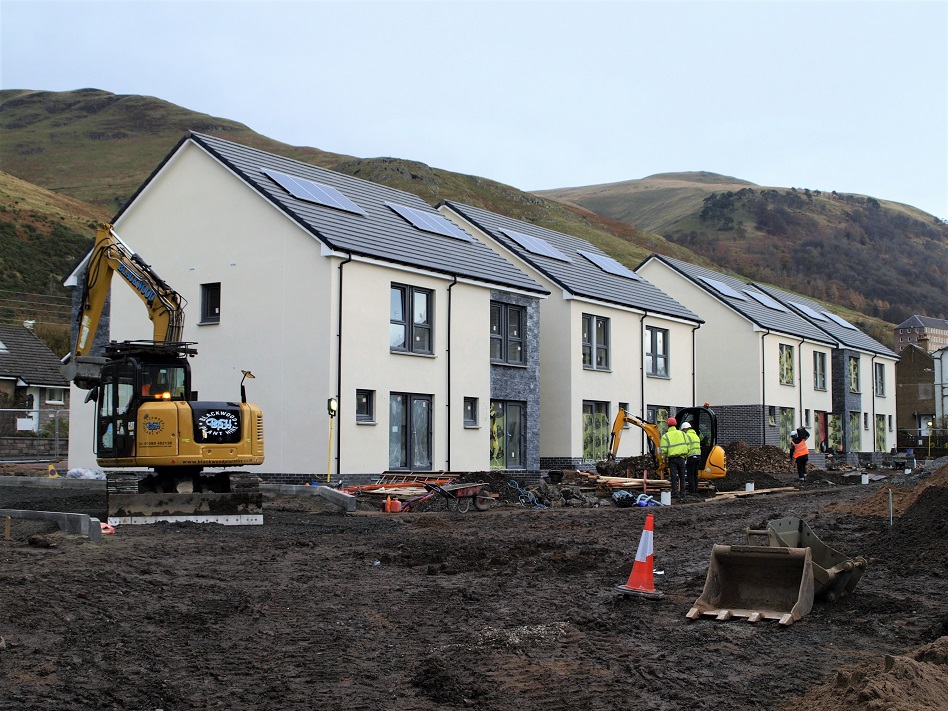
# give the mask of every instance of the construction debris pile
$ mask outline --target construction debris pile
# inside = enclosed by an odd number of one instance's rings
[[[736,441],[729,444],[724,448],[728,470],[748,472],[781,473],[788,472],[793,465],[788,452],[771,445],[753,447],[742,441]]]

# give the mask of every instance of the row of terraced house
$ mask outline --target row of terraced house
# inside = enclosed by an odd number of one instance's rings
[[[504,471],[530,473],[570,467],[587,468],[606,455],[612,422],[619,408],[660,423],[679,408],[709,403],[719,417],[719,441],[786,446],[791,429],[807,426],[814,450],[887,453],[895,444],[894,353],[813,301],[761,284],[751,283],[656,254],[633,271],[582,239],[451,200],[433,207],[415,195],[202,134],[188,133],[113,219],[117,232],[196,308],[189,312],[184,338],[199,343],[193,385],[205,399],[232,399],[243,369],[254,372],[249,395],[265,411],[266,457],[260,476],[270,481],[363,480],[387,471]],[[149,339],[151,326],[132,290],[112,289],[109,325],[111,340]],[[93,407],[73,392],[69,451],[70,466],[93,467]],[[648,445],[637,430],[622,437],[619,457],[641,455]],[[339,398],[332,438],[327,399]]]

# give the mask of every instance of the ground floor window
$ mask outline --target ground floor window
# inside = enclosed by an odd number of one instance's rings
[[[526,404],[522,402],[491,400],[490,415],[490,469],[524,469],[524,457],[525,445],[524,428],[526,412]]]
[[[886,451],[886,415],[875,415],[875,446],[874,450],[878,452],[882,452]]]
[[[391,393],[389,420],[390,429],[389,462],[389,469],[431,470],[432,466],[432,399],[430,395],[404,393]]]
[[[582,413],[583,457],[584,461],[600,461],[606,459],[611,431],[611,423],[609,417],[609,402],[584,401]]]
[[[860,413],[852,411],[849,414],[849,435],[850,439],[849,444],[849,451],[861,451],[862,447],[861,442],[860,417]]]

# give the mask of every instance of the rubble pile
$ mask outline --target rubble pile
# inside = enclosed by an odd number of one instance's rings
[[[748,472],[783,473],[790,471],[794,466],[789,457],[789,453],[777,447],[770,445],[753,447],[742,441],[735,441],[724,447],[726,456],[726,463],[728,470]]]
[[[645,471],[651,474],[655,474],[655,465],[653,459],[649,454],[640,456],[625,458],[618,460],[610,460],[597,462],[596,467],[597,472],[602,475],[611,477],[642,478]]]

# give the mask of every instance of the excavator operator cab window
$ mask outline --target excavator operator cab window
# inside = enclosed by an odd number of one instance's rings
[[[186,371],[184,367],[164,364],[146,364],[141,366],[141,395],[144,400],[180,400],[185,399],[186,385]]]

